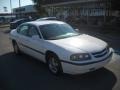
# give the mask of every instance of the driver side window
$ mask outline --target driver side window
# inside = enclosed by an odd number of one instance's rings
[[[39,33],[36,27],[34,26],[30,26],[28,34],[29,38],[30,37],[37,35],[39,35]]]

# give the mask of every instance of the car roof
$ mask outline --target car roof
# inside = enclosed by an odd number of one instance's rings
[[[64,22],[60,21],[47,20],[43,21],[37,21],[25,22],[28,24],[32,24],[37,26],[50,24],[66,24]]]

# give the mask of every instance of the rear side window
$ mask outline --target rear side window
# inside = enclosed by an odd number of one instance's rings
[[[29,26],[27,25],[23,25],[19,27],[18,32],[20,34],[25,36],[29,36],[28,35]]]

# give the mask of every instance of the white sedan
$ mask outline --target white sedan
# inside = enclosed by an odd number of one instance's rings
[[[59,21],[54,21],[46,20],[44,21],[38,21],[28,22],[21,25],[16,29],[12,30],[10,33],[10,38],[12,41],[13,47],[16,54],[23,52],[38,59],[45,63],[47,63],[49,69],[53,74],[57,75],[63,72],[64,73],[73,74],[80,74],[96,70],[103,67],[111,60],[112,56],[112,49],[110,48],[109,47],[107,43],[101,40],[91,36],[84,34],[79,33],[75,30],[69,25],[63,22]]]

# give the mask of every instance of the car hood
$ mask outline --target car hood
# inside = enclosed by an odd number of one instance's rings
[[[71,47],[69,48],[74,48],[82,50],[90,53],[91,52],[95,52],[103,50],[107,45],[107,43],[97,38],[84,34],[78,36],[62,39],[56,40],[52,40],[49,42],[56,44],[56,45],[67,49],[67,48]]]

